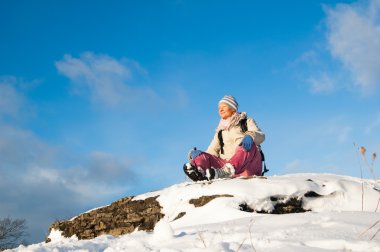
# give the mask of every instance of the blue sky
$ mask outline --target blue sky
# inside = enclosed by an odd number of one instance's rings
[[[380,1],[319,1],[315,0],[269,1],[66,1],[32,1],[0,0],[0,217],[26,218],[29,229],[29,242],[42,241],[50,223],[58,219],[66,219],[91,208],[107,204],[122,197],[159,189],[186,180],[182,170],[189,149],[196,146],[200,149],[207,148],[218,122],[217,103],[224,94],[234,95],[240,104],[240,110],[252,115],[267,136],[263,146],[271,176],[302,172],[330,173],[359,176],[361,164],[366,178],[372,177],[360,161],[353,143],[367,148],[369,154],[380,150]]]

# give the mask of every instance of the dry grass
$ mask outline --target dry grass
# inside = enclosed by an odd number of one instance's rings
[[[250,222],[249,229],[249,235],[250,243],[254,252],[256,252],[256,250],[253,244],[252,237],[251,226],[252,228],[253,222],[253,218]],[[240,250],[244,243],[247,239],[248,238],[244,238],[244,239],[240,244],[237,250],[235,251],[238,252]]]
[[[376,152],[373,152],[371,156],[371,162],[368,161],[366,152],[367,152],[366,148],[362,146],[359,148],[359,152],[362,154],[362,158],[364,162],[369,170],[374,180],[376,180],[376,177],[374,169],[374,164],[377,156]]]
[[[361,210],[364,211],[364,186],[363,175],[363,171],[362,164],[360,160],[359,154],[357,154],[361,151],[357,147],[355,143],[352,144],[354,144],[354,148],[358,150],[359,150],[359,152],[356,152],[356,155],[359,163],[360,171],[360,177],[362,182],[361,185]]]
[[[249,227],[249,232],[251,245],[253,249],[253,251],[257,252],[256,251],[256,250],[253,244],[252,239],[252,235],[251,228],[253,224],[253,220],[252,218],[251,223]]]
[[[249,235],[250,243],[252,247],[252,251],[256,252],[256,250],[253,244],[252,238],[252,234],[251,229],[253,225],[253,218],[250,222],[249,228],[248,233],[249,231]],[[203,235],[203,231],[198,230],[197,233],[199,239],[202,243],[204,247],[205,248],[207,249],[208,247],[206,243],[206,241]],[[239,245],[236,251],[237,252],[239,252],[241,248],[242,248],[245,242],[246,242],[248,238],[246,236]],[[221,236],[221,240],[224,240],[223,236],[221,232],[219,232],[220,236]],[[210,242],[213,243],[210,241],[208,241],[208,242],[210,246]]]
[[[354,142],[354,146],[358,151],[359,154],[360,152],[363,161],[365,165],[368,169],[375,183],[376,183],[377,178],[376,176],[374,167],[377,156],[377,153],[375,152],[372,153],[370,163],[367,157],[367,152],[366,148],[362,145],[359,149]],[[370,237],[370,240],[372,240],[376,237],[379,232],[380,234],[380,227],[379,229],[378,227],[376,231],[376,227],[380,222],[380,220],[378,220],[372,225],[364,231],[361,233],[359,237],[361,237],[375,228],[376,232],[372,233],[374,234]],[[364,187],[363,176],[363,171],[362,166],[360,161],[360,167],[362,183],[362,210],[363,212],[364,198],[364,190],[363,185]],[[379,206],[380,200],[380,194],[379,197],[376,207],[375,212],[377,212]]]
[[[360,175],[362,182],[362,211],[364,211],[364,186],[363,173],[363,169],[362,162],[367,167],[375,183],[376,183],[376,176],[374,167],[377,156],[376,152],[371,153],[371,160],[369,163],[367,156],[367,151],[365,147],[364,146],[358,147],[354,142],[354,146],[357,151],[357,155],[359,163],[360,171]],[[380,200],[380,195],[379,197],[375,211],[376,213],[379,206]],[[361,159],[360,160],[359,154],[361,155]]]
[[[362,158],[362,160],[368,169],[374,180],[376,180],[376,176],[374,168],[375,162],[377,157],[377,153],[375,152],[374,151],[371,155],[371,160],[369,163],[367,156],[367,151],[365,147],[363,146],[359,147],[355,144],[357,143],[353,143],[355,148],[358,152],[356,153],[360,153]],[[363,177],[363,175],[362,162],[359,162],[361,177]]]

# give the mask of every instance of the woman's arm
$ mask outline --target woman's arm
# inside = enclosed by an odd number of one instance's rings
[[[219,157],[220,155],[220,149],[221,151],[220,143],[218,137],[218,132],[216,132],[206,152],[212,155]]]
[[[245,133],[253,137],[254,141],[256,145],[260,145],[265,139],[265,135],[258,126],[256,122],[251,118],[248,118],[247,121],[247,125],[248,131]]]

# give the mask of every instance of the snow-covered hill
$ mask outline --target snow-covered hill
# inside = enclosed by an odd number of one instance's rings
[[[380,229],[379,182],[349,177],[327,174],[293,174],[291,175],[260,178],[217,180],[212,182],[198,183],[185,182],[162,190],[139,195],[135,200],[158,196],[157,200],[162,207],[162,212],[165,216],[157,223],[153,232],[136,231],[130,234],[117,237],[103,235],[91,240],[79,240],[75,237],[63,238],[58,230],[53,230],[49,236],[52,242],[31,245],[27,247],[21,246],[13,251],[179,251],[335,251],[380,251]],[[299,213],[281,214],[268,214],[263,212],[279,212],[279,209]]]

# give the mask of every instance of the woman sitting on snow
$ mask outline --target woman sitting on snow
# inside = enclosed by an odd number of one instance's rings
[[[248,118],[246,112],[238,112],[238,104],[233,96],[224,96],[219,102],[219,114],[221,118],[213,139],[206,152],[195,149],[190,151],[188,157],[190,162],[185,164],[183,168],[186,175],[194,181],[208,180],[222,178],[245,176],[252,176],[254,175],[261,176],[262,172],[262,163],[259,145],[264,141],[265,137],[264,133],[259,129],[256,123],[252,118]]]

